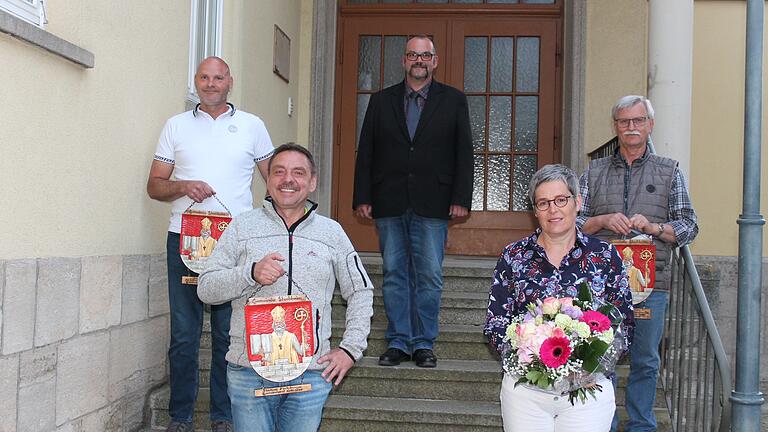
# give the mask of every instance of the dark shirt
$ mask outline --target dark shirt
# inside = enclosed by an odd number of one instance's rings
[[[417,93],[416,102],[420,110],[423,110],[425,104],[428,97],[430,86],[431,88],[431,81],[429,84],[424,86],[418,91],[411,89],[407,84],[405,85],[404,104],[404,112],[407,119],[408,113],[408,101],[411,96],[414,92]]]
[[[496,266],[490,291],[485,331],[491,345],[501,354],[507,346],[503,339],[512,317],[526,313],[528,304],[550,297],[577,297],[579,283],[584,280],[592,287],[593,297],[614,305],[622,312],[625,318],[622,325],[627,343],[631,342],[634,323],[632,301],[627,275],[617,250],[613,245],[583,233],[577,228],[576,243],[557,268],[547,260],[545,250],[536,242],[542,230],[538,229],[530,236],[506,246]]]

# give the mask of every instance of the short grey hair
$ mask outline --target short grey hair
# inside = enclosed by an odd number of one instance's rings
[[[535,190],[543,183],[554,181],[561,181],[566,184],[572,196],[579,197],[579,183],[575,172],[565,165],[559,164],[548,164],[539,169],[532,177],[529,183],[528,194],[531,204],[535,209]]]
[[[616,102],[612,108],[611,115],[613,120],[617,120],[618,111],[630,108],[636,105],[636,104],[643,103],[646,109],[647,115],[649,119],[654,119],[654,110],[649,99],[639,95],[628,95],[621,98]]]

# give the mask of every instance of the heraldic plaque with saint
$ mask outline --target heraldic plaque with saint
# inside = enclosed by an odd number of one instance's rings
[[[638,240],[616,240],[612,242],[617,249],[627,272],[629,283],[632,293],[633,304],[638,304],[645,300],[651,293],[654,287],[655,279],[655,265],[656,247],[651,240]]]
[[[188,210],[182,214],[179,250],[183,263],[193,272],[200,273],[203,269],[208,258],[212,254],[217,242],[231,221],[231,216],[227,213],[220,212]]]
[[[315,350],[315,342],[312,330],[312,304],[303,294],[273,297],[253,297],[248,300],[245,309],[246,342],[249,361],[254,369],[261,377],[274,382],[285,382],[296,378],[303,374],[311,363]],[[269,392],[290,393],[309,390],[310,385],[304,385],[303,388],[280,387],[264,390]]]

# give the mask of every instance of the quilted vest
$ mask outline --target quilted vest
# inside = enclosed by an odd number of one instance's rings
[[[617,150],[612,156],[591,161],[589,165],[589,203],[593,215],[613,213],[622,213],[628,217],[637,214],[642,214],[652,223],[667,223],[669,213],[669,197],[678,161],[648,153],[628,165]],[[668,290],[670,278],[670,260],[672,245],[659,241],[655,236],[653,240],[656,247],[656,276],[655,289]],[[604,229],[594,234],[607,242],[621,237],[609,230]]]

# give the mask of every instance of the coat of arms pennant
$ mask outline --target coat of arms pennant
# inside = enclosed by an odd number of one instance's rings
[[[646,239],[634,239],[630,240],[615,240],[611,242],[617,249],[627,272],[629,285],[632,292],[633,304],[637,304],[643,301],[650,295],[653,290],[655,282],[655,269],[656,247],[652,240]]]
[[[251,297],[245,305],[245,336],[248,359],[254,370],[263,378],[278,383],[290,381],[302,375],[308,368],[315,353],[315,338],[312,330],[313,314],[312,304],[304,294],[270,297]],[[300,392],[311,390],[311,384],[301,384],[299,385],[256,389],[256,397]]]
[[[219,199],[214,196],[227,212],[202,211],[192,210],[193,203],[181,216],[181,227],[179,247],[179,252],[182,260],[188,269],[199,274],[204,268],[207,260],[212,253],[219,239],[231,221],[232,217],[230,213]],[[190,278],[196,283],[195,277]]]

